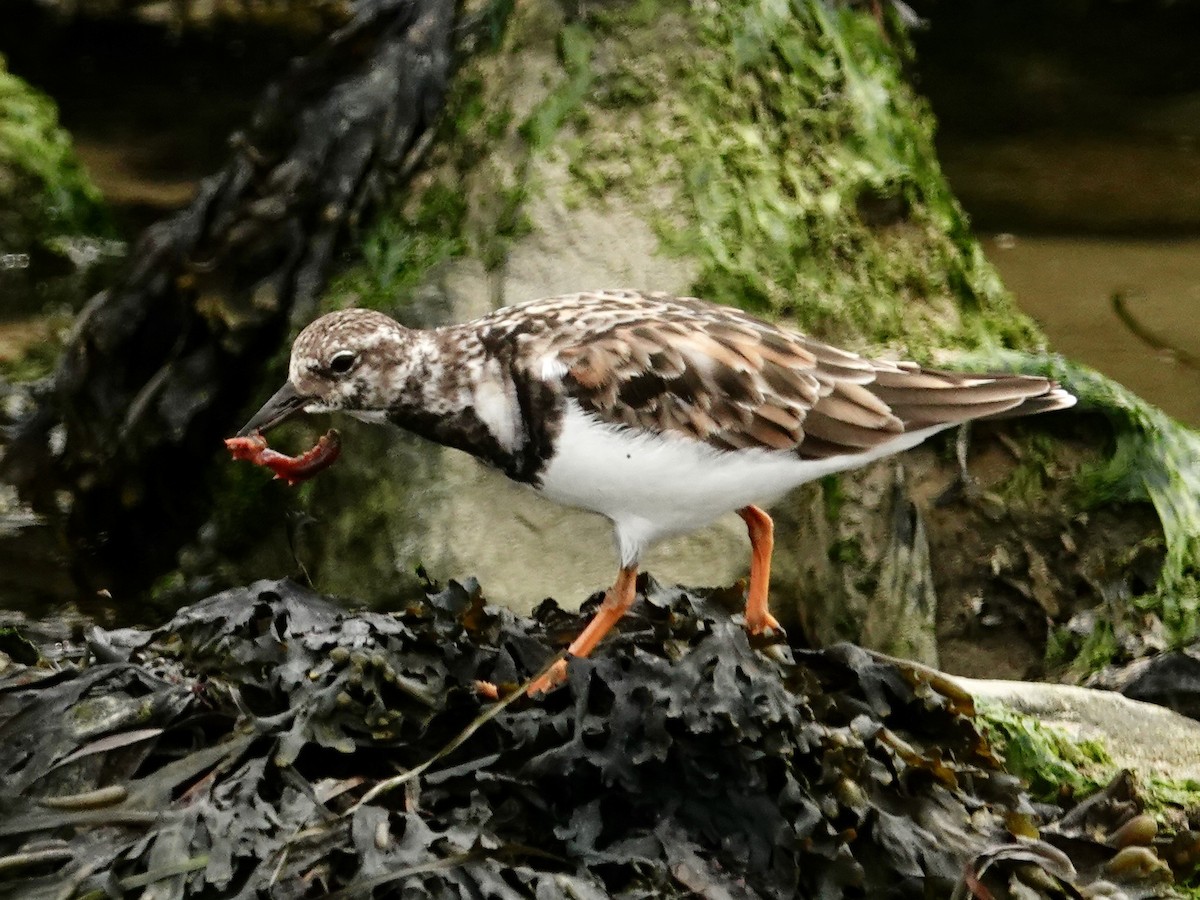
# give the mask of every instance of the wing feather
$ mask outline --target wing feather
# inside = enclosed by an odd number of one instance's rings
[[[812,459],[867,452],[914,428],[1063,408],[1075,400],[1047,379],[1027,376],[962,374],[922,368],[915,363],[872,360],[773,325],[738,310],[665,294],[610,291],[549,298],[498,311],[473,325],[497,341],[518,340],[530,370],[560,381],[564,392],[601,420],[631,428],[672,434],[727,450],[752,448],[793,452]]]

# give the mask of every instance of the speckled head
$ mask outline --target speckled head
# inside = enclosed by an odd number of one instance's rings
[[[382,313],[369,310],[351,309],[330,313],[314,321],[300,333],[293,345],[289,369],[289,380],[240,431],[240,435],[265,431],[302,411],[311,413],[344,410],[368,419],[382,418],[408,372],[414,333]]]

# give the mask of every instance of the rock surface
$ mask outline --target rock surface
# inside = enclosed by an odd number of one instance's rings
[[[1200,782],[1200,723],[1157,705],[1130,699],[1118,693],[1068,685],[952,677],[954,682],[977,699],[984,698],[997,701],[1021,713],[1035,717],[1040,723],[1060,729],[1074,740],[1101,740],[1116,766],[1134,771],[1145,778],[1167,777],[1180,781],[1191,780]]]

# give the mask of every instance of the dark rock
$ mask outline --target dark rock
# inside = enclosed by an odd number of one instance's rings
[[[1124,675],[1115,676],[1119,683],[1118,689],[1127,697],[1163,706],[1200,721],[1200,648],[1193,647],[1185,649],[1166,652],[1151,658],[1132,663]]]

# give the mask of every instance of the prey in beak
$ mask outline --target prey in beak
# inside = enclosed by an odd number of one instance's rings
[[[340,439],[336,430],[331,430],[310,450],[298,457],[287,456],[269,448],[261,433],[302,412],[312,399],[302,393],[288,380],[243,427],[236,436],[224,442],[233,459],[246,460],[269,469],[275,473],[275,477],[294,485],[306,480],[333,464],[340,454]]]
[[[299,392],[292,382],[288,380],[236,434],[239,439],[258,433],[262,433],[278,425],[301,412],[312,399]]]

